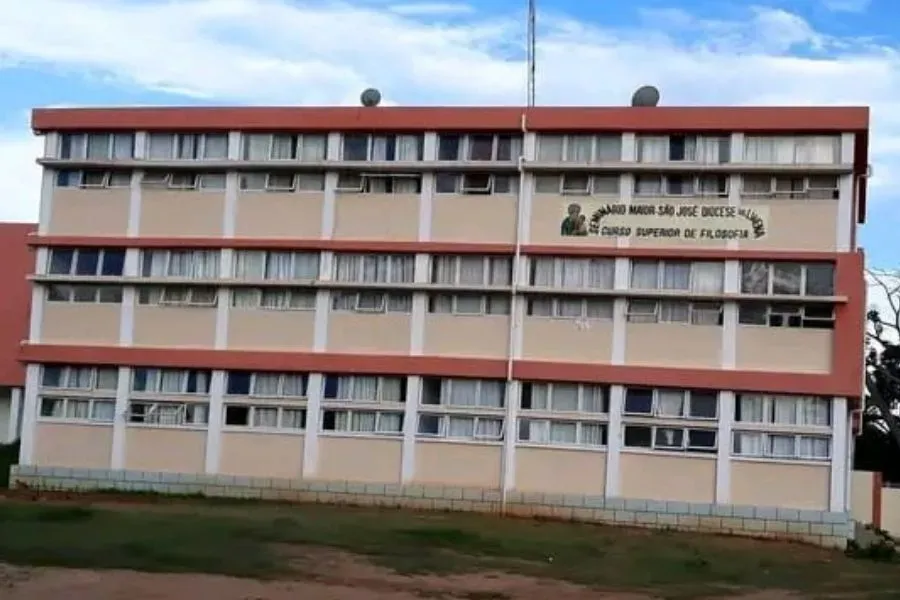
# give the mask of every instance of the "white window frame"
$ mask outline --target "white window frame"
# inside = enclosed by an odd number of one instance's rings
[[[210,286],[150,286],[139,288],[138,299],[138,304],[148,306],[202,308],[212,308],[218,305],[218,288]],[[208,292],[212,292],[211,298]]]
[[[585,164],[603,162],[621,162],[622,134],[602,134],[598,135],[584,134],[539,134],[538,139],[538,162],[549,163],[574,163]],[[584,142],[589,141],[590,147],[587,160],[575,160],[574,152],[570,152],[570,146],[574,146],[576,141]],[[560,157],[552,160],[544,156],[544,149],[551,141],[558,144],[561,148]],[[612,153],[618,157],[614,160],[602,159],[600,149],[607,140],[619,152]]]
[[[786,264],[800,267],[800,274],[798,294],[781,293],[777,296],[786,296],[818,299],[831,298],[836,292],[836,266],[830,262],[832,270],[832,296],[820,296],[808,294],[808,271],[811,266],[821,266],[817,263],[786,262],[756,261],[740,261],[740,289],[742,294],[759,295],[775,295],[774,290],[776,278],[776,265]],[[744,291],[745,287],[745,265],[755,266],[759,270],[764,264],[766,272],[766,288],[765,292]]]
[[[305,311],[315,311],[316,291],[311,288],[233,288],[232,293],[232,307],[239,310]],[[280,298],[275,306],[267,302],[266,298]]]
[[[506,432],[506,421],[503,415],[477,415],[461,413],[439,413],[426,411],[419,414],[416,426],[416,437],[427,439],[442,439],[453,441],[498,442],[503,440]],[[458,436],[450,434],[450,419],[472,421],[473,434],[469,436]],[[438,433],[421,433],[421,422],[423,418],[438,418]],[[501,422],[500,431],[496,434],[489,434],[479,433],[480,423],[485,422]]]
[[[197,428],[208,428],[210,404],[206,402],[188,402],[164,400],[153,400],[133,399],[129,401],[126,417],[126,421],[129,426],[172,427]],[[161,414],[160,407],[171,408],[176,407],[177,422],[171,423],[160,422]],[[142,416],[141,420],[134,420],[138,416],[135,410],[136,405],[149,407]]]
[[[534,194],[541,194],[571,196],[605,196],[618,198],[621,190],[621,178],[619,174],[592,174],[577,172],[554,174],[539,174],[534,176]],[[615,190],[607,189],[601,185],[601,181],[615,181]],[[570,178],[580,183],[586,179],[586,186],[575,185],[570,182]],[[555,186],[550,184],[555,181]]]
[[[625,422],[622,427],[623,451],[637,451],[684,452],[694,452],[704,454],[716,453],[720,443],[718,430],[714,427],[692,426],[653,425],[643,423]],[[651,446],[633,446],[625,444],[625,433],[627,428],[651,429]],[[708,446],[690,445],[690,431],[712,432],[714,436],[714,445]],[[658,444],[658,432],[667,430],[674,431],[681,431],[681,445]]]
[[[212,374],[211,370],[199,369],[142,368],[133,368],[132,372],[131,389],[134,394],[178,395],[208,396]],[[180,382],[180,391],[163,391],[163,379],[164,375],[178,375]],[[192,372],[197,380],[203,378],[205,391],[192,392],[187,389]],[[147,389],[142,390],[135,389],[138,371],[146,371]]]
[[[704,390],[697,390],[665,388],[647,388],[636,386],[630,389],[645,391],[652,391],[652,405],[650,413],[627,411],[628,388],[626,388],[623,403],[623,417],[637,418],[671,419],[714,422],[718,420],[721,407],[721,395],[716,391],[716,411],[714,416],[700,416],[692,414],[692,402],[694,393],[704,393]],[[660,403],[662,393],[681,395],[682,409],[680,414],[676,415],[663,413]]]
[[[117,367],[101,367],[70,365],[48,365],[42,365],[40,388],[52,390],[64,390],[68,392],[102,392],[115,393],[118,383],[119,372]],[[57,386],[45,384],[48,369],[60,369],[60,379],[61,385]],[[72,381],[86,374],[89,379],[88,387],[79,387],[71,385]],[[114,376],[108,387],[100,387],[100,380],[103,373],[109,376]]]
[[[368,314],[411,314],[413,301],[412,292],[395,292],[377,290],[336,290],[332,292],[331,312],[348,312]],[[351,298],[355,298],[352,309],[344,306],[344,302]],[[365,302],[365,298],[377,300],[378,306],[370,306],[369,302]]]
[[[813,200],[838,200],[840,191],[840,177],[835,175],[796,176],[792,175],[757,175],[743,174],[741,180],[741,197],[748,199]],[[757,191],[747,190],[747,183],[755,181],[760,183],[766,179],[770,180],[767,191]],[[824,186],[813,185],[814,181],[827,178],[835,180],[833,185]],[[782,183],[788,183],[788,189],[784,189]],[[799,189],[793,188],[796,183],[800,184]]]
[[[509,256],[483,255],[431,255],[429,259],[430,265],[429,271],[430,283],[440,285],[488,287],[499,287],[504,288],[511,285],[514,272],[513,258]],[[481,259],[481,282],[461,282],[462,273],[464,265]],[[443,269],[453,272],[449,281],[440,281],[439,271]],[[502,273],[503,277],[493,277],[498,273]],[[502,283],[495,283],[494,279],[500,279]]]
[[[322,403],[337,404],[350,403],[401,405],[406,402],[404,395],[406,391],[405,377],[397,376],[381,376],[334,374],[327,374],[326,379],[338,379],[335,383],[337,396],[329,398],[323,396]],[[370,383],[375,379],[375,398],[354,397],[350,395],[341,396],[342,388],[350,388],[352,393],[356,383]],[[399,385],[400,399],[392,400],[389,396],[388,386]]]
[[[424,146],[424,134],[390,133],[392,134],[368,134],[346,133],[341,136],[341,143],[339,156],[341,161],[350,162],[418,162],[422,161]],[[367,139],[366,159],[348,159],[345,157],[346,147],[346,139],[349,137],[363,137],[364,135]],[[392,157],[378,158],[373,158],[376,141],[382,139],[387,140],[394,139],[394,152]],[[402,160],[397,158],[401,142],[405,139],[406,143],[415,138],[416,144],[416,158],[411,160],[407,158]]]
[[[806,304],[757,302],[738,303],[738,324],[743,327],[795,328],[810,329],[833,329],[836,321],[834,306],[826,303],[810,303]],[[752,322],[745,318],[745,309],[761,306],[765,309],[761,319],[765,322]],[[831,313],[830,317],[815,316],[807,317],[807,310],[818,305],[823,306],[831,306]],[[771,324],[773,315],[782,318],[782,325]],[[792,316],[799,319],[799,324],[791,325],[789,320]],[[821,324],[825,327],[815,327],[814,324]]]
[[[734,420],[742,426],[751,425],[780,426],[803,429],[809,428],[829,431],[832,427],[832,401],[826,397],[810,395],[740,394],[736,397]],[[816,423],[803,423],[804,407],[804,402],[813,402],[820,405],[819,408],[826,417],[826,422],[822,424]],[[741,412],[741,403],[743,399],[760,400],[762,404],[762,420],[754,420],[746,418]],[[786,421],[778,419],[779,411],[775,408],[782,403],[793,403],[792,418]]]
[[[54,181],[55,187],[62,188],[95,189],[125,189],[131,187],[132,173],[128,171],[90,170],[59,170]],[[89,181],[97,175],[101,176],[99,181]],[[67,181],[62,183],[63,178]]]
[[[842,159],[841,152],[841,135],[802,135],[784,136],[744,135],[744,141],[743,162],[751,164],[806,165],[829,165],[840,164]],[[827,152],[831,152],[831,159],[826,161],[813,161],[803,160],[811,149],[819,142],[826,142],[832,148],[821,148]],[[776,160],[766,161],[756,159],[756,154],[768,154]],[[771,150],[764,152],[756,152],[766,145],[771,145]],[[790,154],[790,160],[777,160],[785,158]]]
[[[551,257],[530,257],[529,262],[529,285],[533,287],[572,290],[610,290],[614,289],[615,267],[615,259],[601,258],[583,258]],[[549,285],[540,284],[536,283],[545,277],[539,275],[539,270],[548,270]],[[589,285],[575,285],[571,279],[585,281]]]
[[[507,316],[511,314],[511,300],[509,294],[467,292],[469,293],[444,293],[430,294],[428,298],[428,314],[446,314],[456,316]],[[469,310],[465,300],[477,300],[479,304],[478,310]]]
[[[524,143],[521,134],[508,134],[475,133],[471,134],[443,134],[443,137],[458,137],[457,155],[455,159],[439,159],[443,162],[470,162],[474,163],[495,162],[516,162],[523,154]],[[491,159],[471,159],[472,137],[483,137],[492,136]],[[501,160],[498,157],[502,138],[509,138],[510,150],[510,158]],[[440,155],[440,145],[442,134],[439,134],[437,142],[438,157]]]
[[[532,407],[528,408],[524,407],[524,397],[520,397],[520,410],[527,414],[532,413],[550,413],[572,415],[580,414],[594,416],[608,414],[609,394],[608,387],[598,384],[593,384],[558,382],[524,382],[522,389],[527,385],[531,386]],[[577,386],[577,407],[575,411],[556,408],[554,400],[554,395],[558,387],[572,387]],[[540,393],[546,396],[547,408],[533,408],[536,391],[544,389]],[[588,401],[591,394],[595,397],[599,396],[600,411],[588,410]]]
[[[776,461],[807,461],[820,463],[825,462],[830,462],[833,454],[833,439],[826,435],[802,434],[775,432],[752,431],[737,429],[732,432],[731,456],[739,458],[762,459]],[[828,449],[827,456],[807,456],[801,455],[801,442],[806,439],[821,440],[826,442]],[[761,440],[760,444],[762,448],[762,452],[754,452],[738,451],[739,440],[744,436],[752,437]],[[772,442],[776,438],[792,438],[793,453],[791,455],[775,454]]]
[[[731,150],[731,135],[726,135],[669,134],[671,135],[637,135],[635,142],[637,162],[645,164],[676,163],[703,164],[727,164],[732,161]],[[655,143],[663,145],[665,150],[665,158],[661,161],[645,159],[644,144]],[[672,144],[674,138],[684,138],[685,158],[672,158]],[[716,160],[706,160],[702,157],[706,150],[701,150],[702,146],[715,141]],[[689,146],[693,148],[694,159],[687,158]],[[722,160],[724,154],[727,160]]]
[[[60,145],[60,158],[64,160],[95,160],[99,161],[112,160],[129,160],[134,158],[135,150],[135,133],[116,132],[118,133],[64,133]],[[107,137],[107,151],[103,157],[88,157],[91,138]],[[117,142],[126,141],[130,147],[130,151],[121,156],[117,155]],[[70,149],[69,156],[64,156],[62,151],[67,141]]]
[[[164,173],[150,172],[144,172],[141,181],[141,187],[148,189],[165,189],[179,191],[221,192],[225,190],[227,183],[227,177],[225,173],[168,172]]]
[[[376,410],[364,408],[357,409],[341,407],[323,407],[322,412],[322,418],[323,426],[320,433],[325,435],[350,436],[357,436],[364,437],[369,436],[388,437],[402,436],[404,414],[403,410]],[[361,415],[375,415],[373,430],[358,430],[354,428]],[[382,425],[387,415],[394,418],[400,416],[398,429],[385,429]],[[335,429],[324,429],[324,417],[326,413],[335,413]],[[338,428],[338,415],[343,415],[346,423],[346,428]]]
[[[608,423],[599,421],[582,421],[526,417],[518,419],[518,430],[516,434],[516,440],[519,445],[529,445],[540,446],[585,448],[596,449],[604,448],[608,445]],[[567,442],[551,440],[553,425],[575,426],[575,441]],[[532,440],[530,433],[528,439],[523,439],[523,426],[528,427],[534,425],[540,425],[547,428],[547,440]],[[586,441],[587,436],[585,430],[589,428],[598,428],[600,442],[595,444]],[[607,443],[602,443],[605,437]]]
[[[439,173],[435,173],[434,193],[440,195],[518,195],[519,189],[520,177],[516,175],[498,174],[479,172],[457,173]],[[439,186],[439,178],[454,177],[454,187],[452,191],[440,191]],[[487,183],[483,186],[474,186],[466,179],[473,177],[487,177]],[[498,182],[501,178],[507,181],[507,189],[503,191],[502,186],[498,186]]]
[[[334,266],[332,272],[334,281],[345,283],[370,284],[409,284],[414,283],[414,276],[415,254],[382,254],[336,253],[334,257]],[[372,281],[365,279],[366,263],[371,261],[375,262],[376,271],[383,271],[385,276]]]
[[[122,273],[107,275],[103,275],[104,265],[107,255],[114,252],[122,257],[123,271],[124,273],[124,249],[94,248],[51,248],[47,254],[46,271],[48,275],[59,276],[88,277],[121,277]],[[98,252],[97,266],[94,273],[90,273],[80,274],[76,273],[79,256],[83,252]],[[58,253],[62,254],[70,251],[72,254],[67,272],[54,272],[53,265],[54,258]]]
[[[172,277],[180,279],[214,280],[219,278],[219,273],[221,269],[221,250],[185,250],[163,249],[149,249],[142,251],[141,259],[141,277],[161,278]],[[190,255],[191,269],[190,275],[171,275],[173,256],[183,256]],[[215,271],[214,275],[207,277],[194,276],[195,271],[199,270],[198,262],[203,263],[205,258],[211,258],[211,270]],[[153,258],[158,253],[164,253],[164,275],[152,275],[152,268]]]
[[[145,155],[149,161],[172,161],[227,160],[230,142],[228,133],[186,133],[164,132],[155,133],[151,132],[147,134]],[[151,148],[155,139],[162,140],[168,137],[169,151],[166,156],[154,157]],[[219,156],[209,156],[210,138],[217,138],[218,142],[225,142],[224,154]],[[192,152],[184,152],[184,147],[189,140]],[[190,156],[183,156],[183,154],[190,154]]]
[[[598,297],[558,296],[535,295],[527,299],[526,314],[527,318],[554,319],[561,319],[581,321],[612,321],[614,316],[614,302],[612,298]],[[574,303],[581,303],[581,313],[576,316],[571,316],[562,308],[568,304],[574,305]],[[593,305],[594,310],[590,310]]]
[[[314,133],[301,133],[297,134],[287,133],[246,133],[241,136],[241,156],[244,161],[273,161],[277,162],[292,161],[297,161],[309,163],[327,160],[328,142],[328,134]],[[250,149],[255,137],[257,142],[267,137],[265,158],[250,158]],[[291,157],[276,157],[277,139],[289,139],[292,148]],[[317,142],[319,145],[312,158],[306,158],[307,142],[313,148]]]
[[[696,301],[669,299],[649,299],[633,298],[627,300],[626,317],[626,322],[640,324],[681,324],[695,326],[723,327],[724,303],[715,301]],[[678,319],[666,318],[663,313],[666,306],[680,306],[686,308],[686,319]],[[718,316],[715,323],[711,323],[706,316],[715,312]],[[648,310],[652,305],[653,311]]]
[[[321,259],[320,253],[313,251],[279,251],[237,250],[234,257],[232,271],[232,277],[239,280],[254,281],[312,282],[318,279]],[[290,278],[276,277],[273,264],[275,257],[280,258],[288,257]],[[247,274],[247,269],[243,262],[252,258],[257,259],[262,268],[262,277],[251,277],[252,273]],[[305,270],[300,267],[311,267]],[[297,277],[298,271],[301,276]]]
[[[380,174],[339,172],[335,191],[344,194],[373,194],[396,195],[411,195],[420,194],[422,189],[422,174],[402,174],[398,173]],[[386,181],[385,190],[380,189],[372,183]],[[415,184],[409,189],[397,189],[407,187],[399,184],[409,182]]]
[[[325,190],[325,172],[301,172],[297,173],[271,172],[252,172],[239,175],[239,191],[244,192],[291,193],[319,193]],[[286,177],[291,177],[291,183],[289,187],[273,182],[273,178]]]
[[[85,284],[47,284],[45,288],[45,301],[54,303],[101,304],[120,304],[123,299],[123,288],[118,286]]]
[[[43,395],[39,398],[38,407],[38,419],[42,421],[87,423],[110,425],[115,421],[115,398],[67,397],[63,397],[48,395]],[[86,417],[76,417],[68,415],[70,403],[88,403],[88,412]],[[44,402],[60,403],[62,415],[44,415]],[[101,405],[107,408],[112,408],[112,414],[107,418],[97,417],[96,408]]]
[[[728,198],[730,190],[730,177],[726,174],[686,175],[639,173],[634,176],[633,195],[639,198],[656,198],[660,197],[677,198]],[[641,189],[642,178],[655,179],[659,181],[659,191],[647,192]],[[679,193],[673,192],[670,183],[675,180],[688,180],[687,186]],[[704,182],[713,180],[716,184],[714,192],[706,191]]]
[[[434,411],[443,408],[457,408],[479,410],[504,411],[507,402],[505,382],[501,380],[453,377],[454,378],[440,378],[440,391],[438,403],[426,403],[424,393],[419,402],[420,406],[427,407],[426,411]],[[453,385],[458,382],[475,382],[476,386],[475,400],[477,404],[471,405],[450,402],[453,398]],[[483,395],[483,389],[486,384],[500,385],[500,404],[496,406],[484,403]]]
[[[656,260],[632,259],[629,264],[629,289],[653,291],[657,290],[687,292],[710,293],[715,294],[724,291],[725,261]],[[686,287],[666,287],[666,273],[669,266],[676,268],[688,266],[690,272]],[[640,287],[636,285],[635,278],[636,267],[648,267],[652,264],[656,264],[656,281],[654,287]],[[719,280],[714,291],[699,290],[699,271],[705,267],[715,268],[719,273]]]
[[[308,417],[308,409],[306,405],[276,405],[248,404],[241,402],[226,402],[222,408],[222,428],[227,431],[244,431],[248,430],[266,432],[293,433],[300,433],[306,430],[305,424]],[[238,407],[247,409],[247,422],[244,426],[231,423],[226,423],[226,416],[229,407]],[[262,410],[276,410],[276,426],[257,425],[257,413]],[[304,425],[300,427],[288,426],[286,416],[287,411],[300,413]]]
[[[249,378],[247,394],[230,392],[230,377],[241,372],[231,371],[227,373],[225,389],[225,396],[231,398],[285,399],[290,400],[302,400],[307,398],[309,381],[307,373],[293,372],[269,372],[257,371],[245,373]],[[263,378],[277,378],[275,394],[267,393],[258,389],[260,385],[259,380]],[[287,393],[288,383],[292,379],[295,386],[299,382],[304,394],[298,395]]]

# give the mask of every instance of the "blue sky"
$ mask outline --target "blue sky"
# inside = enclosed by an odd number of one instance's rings
[[[523,45],[525,0],[452,1],[364,0],[341,2],[278,0],[30,0],[2,3],[0,19],[0,220],[36,220],[40,172],[32,163],[41,146],[28,129],[28,111],[35,106],[158,104],[354,104],[360,90],[372,84],[382,89],[391,104],[515,104],[524,99]],[[875,174],[871,183],[869,220],[861,236],[872,265],[885,268],[900,266],[891,244],[900,225],[900,52],[900,3],[895,0],[633,0],[629,1],[539,0],[538,102],[542,104],[625,104],[636,87],[649,82],[661,87],[663,104],[864,104],[873,109],[872,160]]]

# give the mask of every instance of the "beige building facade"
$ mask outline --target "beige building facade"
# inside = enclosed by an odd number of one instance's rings
[[[36,249],[30,333],[20,358],[28,367],[22,406],[22,460],[13,478],[30,484],[177,491],[522,512],[606,521],[793,536],[828,545],[840,544],[848,532],[851,420],[860,396],[865,285],[855,230],[864,217],[868,110],[851,108],[288,108],[183,109],[37,109],[33,128],[45,139],[40,225],[30,244]]]

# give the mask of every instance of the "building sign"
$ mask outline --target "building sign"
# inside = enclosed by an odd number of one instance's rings
[[[580,236],[610,238],[650,238],[680,240],[756,240],[764,237],[767,232],[768,212],[765,207],[739,207],[724,205],[686,204],[610,204],[587,206],[572,202],[563,208],[564,214],[560,227],[560,235],[565,236]]]

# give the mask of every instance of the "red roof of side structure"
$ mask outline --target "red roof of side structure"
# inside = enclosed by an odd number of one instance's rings
[[[21,342],[27,339],[30,319],[31,287],[27,276],[33,273],[35,264],[34,252],[27,243],[27,237],[38,229],[36,225],[24,223],[0,223],[0,386],[22,387],[25,383],[25,369],[18,359]]]

